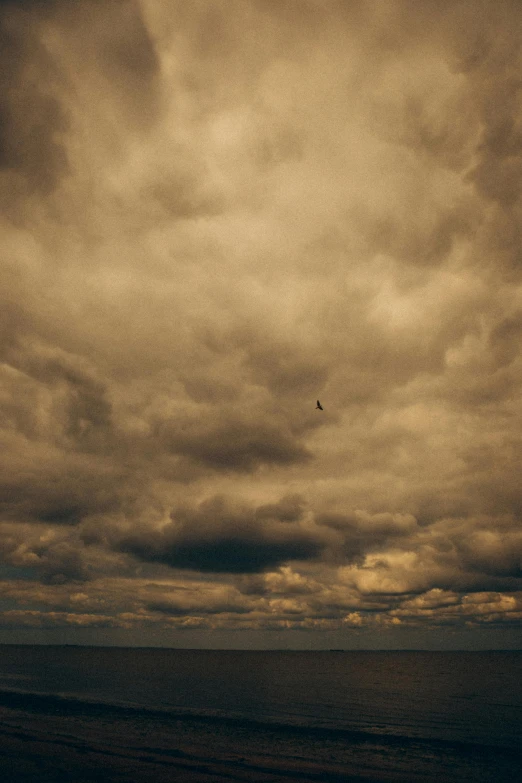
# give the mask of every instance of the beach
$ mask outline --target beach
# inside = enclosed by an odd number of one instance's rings
[[[519,780],[522,763],[522,706],[519,674],[522,661],[521,653],[486,653],[256,652],[12,646],[0,648],[0,777],[10,783],[95,783],[141,783],[171,781],[193,783],[312,781],[366,783],[390,782],[457,783],[467,780],[482,783]]]

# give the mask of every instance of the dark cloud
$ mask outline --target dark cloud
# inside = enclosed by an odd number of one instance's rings
[[[0,401],[3,424],[1,435],[3,446],[0,476],[0,516],[5,519],[74,525],[91,513],[103,513],[118,506],[127,469],[107,454],[107,444],[112,432],[110,410],[105,387],[85,362],[58,349],[36,343],[23,344],[15,340],[4,356],[7,360],[0,368],[0,374],[5,392]]]
[[[23,629],[30,628],[34,629],[71,628],[87,627],[94,628],[110,628],[121,627],[122,622],[112,616],[90,615],[77,613],[57,612],[43,612],[35,610],[10,610],[0,613],[0,628],[5,629]]]
[[[172,521],[159,530],[143,530],[126,534],[116,540],[115,545],[120,551],[128,552],[145,561],[165,563],[172,567],[207,572],[244,573],[264,571],[291,560],[308,560],[319,556],[327,540],[317,528],[310,528],[300,523],[293,512],[288,520],[288,502],[283,501],[281,510],[283,521],[279,517],[277,505],[270,509],[270,516],[266,516],[266,506],[260,508],[236,506],[224,497],[215,497],[203,502],[197,508],[179,508],[172,512]]]
[[[233,587],[225,585],[221,588],[202,591],[198,585],[196,589],[174,589],[168,592],[163,589],[162,594],[149,599],[147,594],[144,598],[144,606],[147,611],[160,613],[172,617],[185,617],[189,615],[215,615],[232,613],[236,615],[247,614],[256,608],[254,603],[248,599]]]
[[[102,438],[109,435],[111,430],[111,407],[106,387],[86,361],[53,347],[40,344],[22,343],[7,352],[6,357],[10,366],[50,390],[54,398],[61,403],[61,410],[56,410],[56,426],[60,428],[64,437],[72,439],[78,446],[82,443],[87,449],[90,441],[93,446],[97,435]]]
[[[305,503],[303,498],[298,495],[291,495],[282,498],[278,503],[272,503],[259,506],[255,512],[256,519],[265,520],[275,519],[284,522],[297,522],[303,514]]]
[[[365,556],[346,568],[345,572],[347,581],[356,584],[358,589],[373,595],[390,595],[423,594],[427,591],[434,590],[453,591],[461,594],[488,591],[519,590],[522,583],[520,570],[521,544],[518,521],[513,516],[497,517],[468,517],[440,519],[426,526],[411,525],[408,534],[388,541],[384,540],[374,548],[367,544]]]
[[[389,4],[289,2],[31,2],[0,2],[0,204],[4,206],[0,260],[0,549],[7,572],[0,587],[19,609],[4,621],[36,628],[63,627],[261,628],[318,630],[518,623],[520,581],[520,521],[521,223],[520,4],[401,0]]]
[[[17,522],[0,522],[0,558],[2,562],[2,570],[5,565],[12,567],[25,580],[25,584],[30,586],[36,580],[41,585],[48,585],[51,590],[53,586],[81,584],[98,580],[109,575],[135,575],[135,566],[126,558],[91,544],[85,544],[78,530],[61,526],[57,527],[53,518],[48,524]],[[38,587],[34,592],[30,602],[40,602]],[[95,599],[93,605],[98,605]],[[59,603],[64,604],[61,598]]]
[[[26,444],[3,441],[7,448],[1,461],[2,477],[0,484],[0,516],[5,519],[41,521],[61,525],[74,525],[89,514],[106,512],[119,505],[117,484],[121,484],[121,472],[110,464],[71,455],[67,458],[40,450],[27,448]],[[16,462],[9,456],[17,445],[18,456]]]
[[[522,534],[519,529],[519,521],[512,519],[498,520],[494,528],[485,520],[466,531],[466,535],[458,538],[457,543],[463,566],[468,569],[488,576],[507,577],[522,580]]]
[[[58,0],[0,0],[0,9],[4,8],[12,10],[21,9],[29,11],[32,10],[37,10],[39,11],[47,9],[47,10],[55,8]]]
[[[264,420],[253,421],[229,409],[221,407],[209,421],[201,418],[182,419],[175,423],[164,423],[158,427],[159,438],[169,451],[189,458],[202,465],[221,471],[252,471],[260,464],[277,464],[281,465],[304,462],[311,457],[310,452],[293,435],[281,420],[272,422]]]
[[[77,541],[56,536],[48,532],[36,531],[29,526],[14,526],[7,524],[0,525],[0,550],[3,563],[12,566],[26,574],[26,578],[30,574],[44,584],[55,585],[74,583],[82,583],[90,579],[90,570],[85,561]]]
[[[248,340],[248,326],[241,325],[240,333],[233,336],[246,353],[245,363],[255,381],[269,388],[278,396],[310,394],[313,398],[315,392],[323,387],[328,377],[330,357],[317,355],[316,346],[311,335],[306,340],[300,339],[291,340],[282,335],[273,335],[268,332],[259,334],[259,326],[254,327]]]
[[[45,2],[5,2],[0,7],[0,197],[5,209],[15,223],[27,218],[27,203],[20,211],[19,200],[49,197],[74,170],[75,164],[68,149],[68,139],[73,129],[78,132],[78,116],[76,99],[101,112],[104,101],[109,104],[108,113],[117,112],[123,120],[137,129],[148,127],[157,118],[159,107],[158,86],[159,60],[137,2],[122,3],[117,0],[102,3],[97,0],[81,0],[72,6],[66,2]],[[71,72],[71,57],[77,61]],[[91,91],[96,80],[99,88]],[[51,212],[58,214],[54,204]]]
[[[372,515],[360,511],[350,514],[328,513],[321,513],[316,515],[317,524],[330,528],[337,531],[342,541],[342,545],[337,544],[332,554],[334,558],[338,558],[342,562],[363,562],[363,556],[372,551],[378,551],[388,545],[396,544],[395,540],[403,538],[407,542],[417,527],[417,520],[412,515],[383,513]]]
[[[82,560],[81,554],[77,545],[73,544],[62,543],[41,554],[38,552],[34,553],[40,556],[40,560],[38,569],[42,583],[57,584],[76,582],[85,582],[89,577],[89,572]]]

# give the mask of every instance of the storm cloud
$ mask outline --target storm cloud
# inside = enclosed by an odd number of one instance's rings
[[[486,627],[502,642],[520,624],[522,579],[521,400],[522,268],[520,252],[522,147],[522,10],[517,0],[441,2],[394,0],[388,3],[237,0],[218,2],[14,0],[0,3],[0,498],[0,623],[3,635],[64,628],[91,641],[124,632],[137,644],[154,628],[161,644],[175,643],[177,631],[213,632],[222,644],[233,644],[227,633],[308,631],[315,646],[348,646],[357,635],[376,632],[407,646],[411,634],[470,629],[472,644],[484,644]]]
[[[118,548],[135,555],[140,559],[165,563],[171,566],[205,572],[249,573],[272,569],[291,560],[308,560],[317,557],[328,540],[317,527],[303,524],[298,510],[288,514],[288,502],[255,508],[234,505],[224,497],[214,497],[202,503],[196,509],[180,508],[172,511],[172,521],[158,531],[148,530],[123,537],[118,543]]]

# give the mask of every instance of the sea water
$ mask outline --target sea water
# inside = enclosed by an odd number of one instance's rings
[[[229,651],[0,645],[0,768],[14,780],[93,780],[251,781],[522,781],[522,652],[312,651]]]

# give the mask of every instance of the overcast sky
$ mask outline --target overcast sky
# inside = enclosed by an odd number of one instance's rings
[[[81,0],[0,2],[0,559],[0,641],[224,647],[522,647],[522,254],[522,56],[522,5],[516,0]]]

